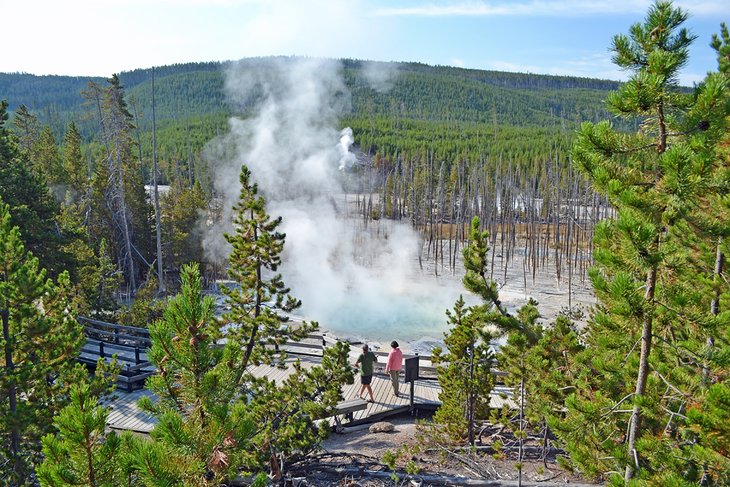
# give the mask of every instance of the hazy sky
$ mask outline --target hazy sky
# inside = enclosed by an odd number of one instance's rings
[[[160,65],[197,61],[219,61],[270,55],[299,55],[389,61],[408,61],[486,69],[621,79],[623,74],[612,66],[608,49],[613,34],[626,33],[630,25],[643,19],[650,1],[644,0],[201,0],[7,0],[2,7],[2,53],[0,57],[0,72],[27,72],[37,74],[89,75],[108,76],[117,72]],[[709,42],[723,20],[730,22],[730,0],[684,0],[675,2],[692,14],[686,25],[699,36],[692,50],[692,58],[680,79],[689,85],[717,66]]]

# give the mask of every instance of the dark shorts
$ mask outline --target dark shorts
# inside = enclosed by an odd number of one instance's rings
[[[361,376],[361,384],[363,385],[367,385],[371,384],[372,376],[373,375],[370,375],[366,376]]]

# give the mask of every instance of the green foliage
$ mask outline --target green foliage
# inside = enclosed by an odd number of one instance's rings
[[[150,324],[162,317],[166,306],[164,300],[158,296],[158,281],[156,276],[152,270],[148,274],[148,278],[145,282],[138,290],[135,298],[127,308],[119,309],[116,316],[117,320],[120,324],[145,328]],[[103,291],[107,287],[103,287],[98,291]]]
[[[8,205],[0,203],[0,315],[2,322],[2,335],[0,345],[4,351],[0,364],[2,371],[0,376],[0,461],[6,473],[5,480],[11,485],[22,485],[28,478],[39,458],[41,437],[51,430],[51,418],[67,402],[69,386],[86,378],[86,369],[74,362],[83,341],[82,329],[73,316],[69,301],[70,285],[68,274],[63,272],[56,283],[46,278],[46,271],[40,267],[38,259],[25,250],[18,228],[13,227]]]
[[[155,415],[159,422],[151,434],[152,441],[140,444],[135,454],[137,469],[146,482],[159,483],[171,482],[192,485],[217,485],[241,472],[261,473],[268,470],[277,479],[287,463],[311,451],[329,432],[328,425],[318,425],[317,420],[327,416],[341,398],[341,385],[353,381],[353,373],[348,361],[349,347],[343,343],[325,350],[321,365],[305,370],[298,361],[292,364],[292,374],[280,385],[254,376],[248,369],[249,365],[284,361],[284,355],[267,346],[302,337],[316,326],[305,324],[297,328],[286,325],[287,319],[281,313],[292,309],[300,303],[290,297],[278,274],[264,280],[263,273],[277,271],[283,246],[283,236],[275,231],[281,218],[272,220],[266,215],[264,201],[249,182],[250,173],[244,166],[241,177],[242,191],[236,220],[237,234],[227,237],[233,246],[229,274],[241,285],[225,290],[232,309],[223,322],[216,318],[214,299],[201,295],[201,280],[197,264],[185,265],[181,270],[182,291],[167,304],[163,317],[150,328],[152,346],[148,355],[160,373],[149,379],[148,386],[158,397],[157,402],[143,401],[141,405]]]
[[[258,471],[268,468],[270,477],[277,479],[284,473],[287,465],[304,457],[316,449],[320,442],[329,435],[331,428],[328,422],[319,420],[331,415],[337,403],[342,400],[341,389],[344,384],[353,382],[353,371],[349,363],[349,344],[340,343],[325,349],[321,365],[306,369],[297,361],[293,363],[291,373],[280,386],[265,378],[250,381],[247,387],[251,395],[248,410],[258,428],[253,439],[255,448],[248,453],[247,464],[251,470]]]
[[[119,307],[115,298],[115,294],[120,287],[122,279],[119,271],[112,261],[106,241],[102,240],[99,247],[98,254],[89,259],[89,263],[79,270],[79,281],[80,293],[83,297],[84,306],[79,306],[79,312],[87,316],[93,317],[103,320],[110,321]]]
[[[161,200],[162,234],[164,238],[163,246],[164,254],[163,260],[167,266],[176,269],[188,262],[203,262],[204,258],[202,244],[202,233],[198,229],[197,223],[200,217],[207,209],[205,196],[200,185],[196,183],[192,188],[178,184],[174,184]]]
[[[241,344],[241,351],[235,359],[236,366],[242,373],[248,365],[275,364],[275,346],[281,346],[288,340],[300,340],[317,327],[316,323],[304,323],[300,326],[287,326],[288,319],[286,315],[299,307],[301,303],[290,294],[280,274],[276,273],[281,261],[285,235],[277,231],[282,217],[271,219],[266,213],[264,198],[258,194],[258,186],[251,182],[251,172],[243,165],[240,176],[241,188],[239,201],[235,207],[234,225],[237,233],[225,236],[232,247],[229,262],[228,276],[241,286],[223,288],[230,310],[223,318],[236,325],[229,331],[229,338]]]
[[[89,181],[90,177],[88,165],[84,159],[82,152],[82,142],[81,135],[75,123],[71,122],[67,130],[64,135],[62,150],[62,167],[63,171],[66,175],[66,180],[68,185],[67,194],[64,200],[67,204],[79,201],[87,192],[89,188]]]
[[[442,391],[440,398],[442,405],[434,416],[435,422],[443,424],[443,430],[452,441],[467,437],[469,444],[473,445],[475,440],[475,420],[489,418],[490,394],[494,384],[492,369],[494,362],[494,356],[489,343],[500,334],[510,330],[519,331],[532,339],[534,335],[534,322],[537,318],[537,311],[533,304],[521,309],[518,317],[511,316],[500,302],[496,283],[486,277],[488,266],[488,231],[481,231],[479,217],[474,217],[471,223],[469,246],[463,249],[463,259],[466,272],[463,281],[465,287],[482,299],[482,304],[466,307],[462,296],[458,299],[452,311],[446,311],[452,328],[445,335],[444,341],[448,352],[442,355],[440,350],[435,350],[434,359],[437,363],[444,361],[446,365],[438,367],[437,372]]]
[[[29,158],[29,151],[20,151],[16,137],[5,128],[7,102],[0,101],[0,198],[10,206],[13,224],[23,229],[22,235],[26,247],[39,259],[41,267],[47,269],[51,276],[57,276],[64,270],[73,270],[73,257],[67,254],[63,248],[68,242],[67,238],[58,231],[57,218],[60,209],[48,190],[44,176],[31,170],[32,162]]]
[[[47,183],[51,188],[57,200],[62,200],[65,192],[65,188],[57,188],[55,186],[64,185],[68,182],[67,175],[63,168],[60,153],[55,139],[50,127],[45,126],[31,149],[31,153],[30,161],[35,171],[40,174],[44,175]]]
[[[147,386],[158,398],[157,402],[146,401],[141,404],[159,420],[151,434],[153,442],[141,446],[137,455],[144,477],[158,481],[163,477],[189,485],[218,485],[225,479],[235,476],[243,465],[246,452],[251,449],[251,439],[255,431],[255,425],[248,413],[235,382],[236,374],[228,360],[232,343],[228,342],[222,347],[216,344],[222,337],[221,326],[215,315],[215,303],[212,297],[202,297],[201,280],[197,264],[192,264],[181,268],[181,292],[169,301],[165,309],[163,318],[150,326],[151,347],[148,356],[160,372],[148,380]]]
[[[286,355],[277,349],[290,340],[300,340],[317,327],[316,323],[289,324],[285,314],[297,308],[300,303],[289,294],[280,274],[276,274],[280,262],[285,236],[277,231],[281,218],[271,219],[266,213],[264,199],[259,195],[257,186],[251,183],[249,170],[243,165],[241,172],[241,191],[234,221],[237,233],[225,236],[233,248],[230,256],[229,276],[239,284],[223,289],[232,310],[224,316],[225,321],[231,323],[226,334],[226,361],[234,374],[232,388],[249,396],[247,412],[258,427],[253,440],[254,446],[245,463],[253,472],[268,468],[273,478],[279,478],[287,462],[310,451],[330,431],[328,426],[318,426],[314,421],[327,415],[341,398],[341,385],[353,382],[353,372],[348,362],[349,346],[342,344],[326,349],[320,366],[305,371],[298,361],[293,363],[293,372],[280,387],[264,378],[258,379],[248,370],[249,366],[262,364],[283,365]]]
[[[70,403],[53,419],[57,433],[44,436],[42,440],[44,460],[37,469],[37,476],[42,486],[55,486],[59,487],[82,486],[100,487],[125,485],[124,461],[118,457],[127,455],[131,432],[120,438],[115,432],[105,433],[108,410],[98,405],[98,401],[87,384],[73,386],[70,391]]]
[[[98,137],[102,144],[96,156],[96,167],[89,200],[85,208],[88,213],[89,232],[94,238],[107,240],[112,250],[112,257],[122,271],[126,282],[133,295],[142,279],[153,254],[152,223],[152,208],[148,201],[142,178],[141,163],[134,155],[133,132],[135,128],[128,108],[124,89],[118,76],[114,75],[102,86],[90,81],[84,95],[98,124]]]
[[[713,73],[691,94],[680,91],[676,82],[678,70],[686,63],[689,45],[694,37],[681,26],[688,14],[663,1],[651,6],[644,22],[631,27],[629,36],[616,36],[613,45],[615,63],[631,72],[630,80],[608,98],[609,107],[620,116],[639,121],[642,129],[633,134],[619,133],[607,122],[582,124],[573,151],[574,163],[615,208],[615,217],[597,225],[594,240],[595,267],[590,274],[599,303],[585,332],[586,350],[573,349],[571,381],[575,391],[566,398],[567,412],[562,421],[555,417],[549,422],[568,451],[572,466],[597,477],[613,475],[614,483],[633,480],[663,485],[682,482],[722,485],[723,478],[716,466],[724,454],[716,450],[712,461],[710,434],[684,412],[711,410],[709,382],[723,382],[725,366],[720,358],[729,347],[723,332],[728,316],[710,303],[726,304],[728,289],[721,263],[718,245],[727,231],[727,206],[718,203],[728,194],[723,180],[726,168],[715,152],[720,136],[725,133],[728,102],[725,79]]]
[[[450,442],[460,442],[466,439],[470,444],[474,443],[474,424],[476,420],[488,418],[490,394],[494,381],[491,369],[495,360],[489,344],[492,336],[484,332],[485,323],[479,319],[479,314],[472,309],[465,306],[464,300],[460,297],[455,304],[453,310],[447,312],[451,329],[445,334],[444,341],[447,351],[443,355],[437,350],[434,354],[434,362],[445,364],[437,366],[437,375],[441,389],[439,397],[441,405],[434,415],[434,422],[440,425],[440,429]]]

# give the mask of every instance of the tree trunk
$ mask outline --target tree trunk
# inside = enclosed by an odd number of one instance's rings
[[[9,311],[6,307],[5,309],[0,310],[0,317],[2,321],[5,358],[5,373],[8,378],[8,387],[7,391],[8,399],[8,411],[10,418],[16,419],[17,409],[17,392],[15,384],[14,372],[13,351],[9,326]],[[20,454],[20,431],[16,421],[13,421],[10,430],[10,442],[9,449],[13,464],[12,468],[17,476],[20,484],[24,481],[22,461]]]
[[[126,259],[128,263],[129,277],[129,281],[132,293],[136,292],[136,280],[132,250],[131,235],[130,235],[125,196],[120,145],[120,137],[117,126],[115,129],[116,143],[115,141],[116,151],[116,159],[117,189],[119,201],[119,212],[121,217]]]
[[[716,317],[719,313],[720,297],[720,289],[722,273],[724,265],[724,255],[722,251],[722,236],[718,240],[716,251],[716,257],[714,269],[714,281],[715,287],[713,291],[713,298],[711,304],[711,314]],[[710,371],[707,358],[703,367],[702,381],[704,386],[708,386]],[[707,337],[706,344],[708,357],[714,345],[714,337],[711,335]]]
[[[635,450],[636,440],[639,435],[641,424],[641,414],[639,406],[635,401],[644,394],[649,371],[649,356],[651,351],[653,318],[650,314],[644,318],[642,330],[641,346],[639,368],[636,385],[634,401],[635,403],[632,412],[629,427],[628,450],[630,461],[627,465],[625,473],[625,481],[628,482],[639,469],[638,459],[638,455]],[[652,302],[654,297],[657,273],[657,269],[654,265],[647,274],[646,282],[645,301]],[[631,461],[635,461],[633,467]]]
[[[157,261],[158,287],[158,293],[163,296],[166,291],[164,280],[161,239],[161,220],[159,198],[158,179],[158,166],[157,155],[156,132],[155,91],[155,71],[153,66],[152,71],[152,113],[153,135],[153,181],[154,191],[155,209],[156,239]]]

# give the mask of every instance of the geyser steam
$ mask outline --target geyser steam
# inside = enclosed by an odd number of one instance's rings
[[[245,119],[231,118],[229,135],[208,150],[219,162],[216,172],[216,190],[225,198],[227,215],[222,219],[230,225],[230,209],[239,193],[238,174],[243,163],[248,166],[267,201],[269,214],[283,217],[282,229],[287,236],[281,271],[293,294],[303,301],[302,314],[341,336],[361,336],[371,340],[412,339],[428,336],[439,339],[446,328],[444,310],[452,306],[461,286],[441,286],[432,275],[424,276],[418,266],[419,237],[408,225],[382,221],[365,226],[359,217],[346,218],[348,206],[341,183],[341,172],[357,162],[350,150],[353,140],[351,129],[337,130],[338,116],[349,109],[350,97],[340,75],[338,62],[306,59],[277,59],[260,62],[253,69],[250,63],[233,65],[227,76],[226,88],[232,102],[243,107],[255,106],[253,115]],[[207,251],[218,252],[226,245],[220,228],[204,240]]]

